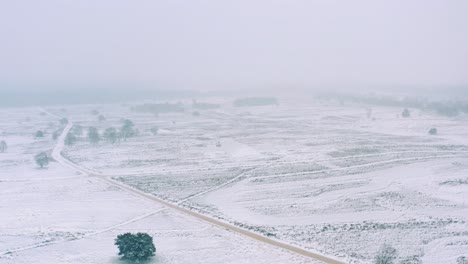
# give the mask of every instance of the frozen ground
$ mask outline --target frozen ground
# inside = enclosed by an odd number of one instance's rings
[[[102,132],[107,127],[121,127],[123,118],[132,119],[139,131],[139,136],[114,144],[101,142],[97,145],[89,144],[83,134],[78,142],[64,150],[64,155],[74,162],[156,196],[233,223],[251,230],[355,263],[370,263],[379,246],[386,241],[398,250],[400,263],[455,263],[457,257],[468,254],[468,117],[447,118],[424,112],[413,110],[410,118],[399,117],[402,108],[373,108],[371,118],[366,117],[366,106],[350,105],[340,106],[315,103],[280,102],[280,106],[235,108],[221,100],[222,108],[211,110],[198,110],[201,116],[194,116],[191,109],[178,113],[156,115],[131,112],[129,105],[95,105],[66,107],[66,113],[58,107],[47,109],[55,113],[65,115],[84,127],[95,126]],[[173,212],[164,211],[140,221],[85,239],[69,242],[84,245],[87,240],[100,244],[111,257],[114,247],[103,242],[107,236],[110,242],[117,232],[168,213],[173,219],[188,218]],[[42,173],[52,178],[74,177],[70,180],[54,179],[53,182],[67,182],[83,181],[82,177],[71,172],[65,173]],[[87,227],[93,232],[151,212],[142,212],[99,227]],[[279,263],[293,263],[305,260],[276,252],[284,259]],[[95,109],[106,116],[106,120],[101,122],[90,112]],[[157,256],[162,261],[178,263],[170,254]],[[435,126],[440,134],[431,136],[426,132]],[[230,243],[213,251],[222,252],[234,244]],[[159,127],[159,134],[153,135],[149,129]],[[233,241],[242,238],[227,232]],[[167,252],[178,251],[169,244]],[[0,177],[14,178],[9,172]],[[90,182],[90,186],[97,189],[98,183]],[[233,260],[227,259],[216,263],[228,263]],[[273,252],[266,249],[257,254]],[[48,252],[37,248],[34,252]],[[127,208],[124,202],[118,208]],[[152,230],[152,225],[148,225],[146,230]],[[245,259],[252,257],[246,252]],[[183,260],[183,251],[178,256]]]
[[[34,163],[32,156],[41,151],[51,151],[55,143],[49,134],[43,138],[36,140],[33,136],[38,127],[50,126],[55,129],[59,128],[57,119],[49,116],[40,116],[38,109],[7,109],[0,112],[2,123],[0,132],[1,138],[8,143],[8,152],[0,154],[0,263],[124,263],[117,258],[117,252],[113,242],[117,235],[124,232],[147,232],[154,237],[158,255],[147,263],[250,263],[254,258],[257,263],[269,263],[276,261],[283,263],[317,263],[309,259],[256,241],[182,214],[109,185],[94,177],[89,177],[70,169],[65,168],[56,162],[51,162],[47,169],[39,169]]]

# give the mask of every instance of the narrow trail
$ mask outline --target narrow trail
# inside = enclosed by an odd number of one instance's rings
[[[62,152],[64,145],[64,141],[66,136],[73,126],[73,122],[70,119],[57,141],[57,143],[52,152],[52,156],[56,161],[65,166],[78,171],[86,175],[96,177],[109,184],[127,192],[135,194],[141,197],[158,203],[206,222],[256,240],[285,250],[329,264],[344,264],[345,262],[336,259],[332,257],[327,256],[293,245],[281,241],[277,239],[267,237],[240,227],[188,209],[180,206],[179,204],[171,203],[117,181],[112,179],[111,176],[107,176],[95,171],[80,166],[63,157]],[[208,192],[222,187],[231,183],[244,175],[249,171],[245,171],[231,180],[211,189],[197,195],[198,196],[202,195]],[[50,244],[31,246],[29,248],[37,247],[59,243],[57,242],[51,242]],[[43,110],[47,113],[56,117],[58,116]],[[125,222],[118,227],[125,225]],[[25,250],[26,248],[18,250]]]

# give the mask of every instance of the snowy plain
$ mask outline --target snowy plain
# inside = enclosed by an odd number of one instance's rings
[[[85,131],[77,143],[64,149],[63,155],[75,163],[161,198],[262,234],[353,263],[371,263],[380,245],[385,242],[397,248],[400,263],[456,263],[457,256],[468,255],[468,117],[447,118],[411,108],[411,118],[401,118],[401,108],[373,107],[371,118],[365,115],[369,106],[355,105],[341,105],[324,102],[299,103],[285,100],[274,106],[235,108],[226,99],[207,99],[223,105],[220,109],[198,110],[200,115],[194,115],[189,102],[185,112],[158,114],[131,112],[131,105],[83,105],[46,108],[50,112],[67,117],[85,128],[95,126],[102,132],[107,127],[119,128],[124,118],[132,120],[139,132],[138,136],[113,144],[102,141],[96,145],[88,143]],[[37,259],[52,263],[119,263],[113,241],[117,234],[128,231],[145,231],[154,235],[158,251],[153,263],[316,263],[312,260],[249,239],[147,201],[53,162],[44,170],[37,169],[31,157],[39,151],[50,151],[55,144],[49,134],[60,129],[57,119],[32,109],[2,109],[0,137],[9,143],[8,152],[0,154],[1,215],[0,226],[0,263],[30,263]],[[34,139],[33,134],[38,128],[47,130],[45,139]],[[99,121],[92,110],[98,110],[107,120]],[[428,129],[438,127],[439,135],[428,135]],[[158,134],[151,133],[152,127],[158,127]]]

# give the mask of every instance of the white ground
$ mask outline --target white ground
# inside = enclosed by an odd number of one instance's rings
[[[9,146],[7,153],[2,153],[0,159],[0,263],[123,263],[118,257],[113,241],[118,234],[126,232],[147,232],[154,237],[158,255],[147,263],[253,263],[269,263],[276,261],[283,263],[318,263],[310,259],[262,243],[220,228],[110,186],[96,178],[86,176],[64,167],[55,162],[51,162],[47,169],[38,169],[31,156],[41,151],[50,151],[55,144],[49,135],[43,139],[34,139],[32,135],[45,122],[58,123],[56,119],[45,116],[38,116],[38,109],[8,109],[0,112],[2,123],[0,134]],[[29,121],[18,123],[30,115]]]
[[[89,144],[84,135],[78,143],[65,149],[64,155],[80,165],[107,175],[154,195],[266,235],[355,263],[370,263],[379,246],[386,241],[398,250],[401,263],[454,263],[457,257],[468,254],[468,118],[464,116],[449,119],[429,113],[412,110],[411,118],[399,118],[400,108],[373,108],[372,118],[366,118],[366,106],[339,106],[309,103],[282,102],[280,106],[236,109],[225,104],[221,109],[201,111],[201,117],[193,117],[190,110],[185,113],[155,115],[131,112],[126,105],[97,105],[68,107],[65,113],[58,108],[48,108],[50,112],[71,117],[76,124],[99,127],[101,133],[108,126],[120,127],[122,118],[130,118],[140,131],[139,136],[117,144],[101,142],[96,146]],[[157,261],[164,263],[258,263],[264,262],[300,263],[306,260],[168,210],[140,219],[160,209],[155,205],[109,187],[93,178],[86,178],[52,164],[48,170],[36,170],[29,158],[40,149],[52,149],[53,142],[36,143],[30,135],[47,117],[34,114],[33,121],[17,124],[34,110],[4,110],[5,141],[18,142],[18,151],[11,145],[7,154],[1,154],[0,187],[13,192],[0,193],[0,210],[12,215],[1,220],[0,251],[29,246],[47,240],[56,241],[89,235],[81,239],[4,255],[0,262],[11,263],[31,262],[36,256],[54,261],[69,258],[69,263],[99,263],[116,261],[112,239],[120,232],[140,229],[154,234],[158,249]],[[101,123],[90,112],[96,108],[108,119]],[[181,240],[178,232],[188,232],[193,240]],[[426,133],[432,127],[438,128],[440,134],[432,137]],[[149,129],[157,125],[161,133],[152,136]],[[162,231],[167,224],[174,233]]]

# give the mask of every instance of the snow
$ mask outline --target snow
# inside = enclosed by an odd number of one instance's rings
[[[74,146],[66,146],[61,154],[92,174],[105,175],[158,197],[196,211],[300,247],[355,263],[371,263],[375,253],[382,243],[387,242],[396,248],[402,261],[415,264],[418,258],[425,263],[453,263],[468,250],[468,120],[466,116],[447,118],[412,109],[410,118],[397,117],[402,109],[387,107],[373,107],[371,119],[366,117],[366,106],[355,105],[339,106],[312,103],[302,104],[285,101],[279,106],[257,107],[237,109],[222,103],[222,109],[200,110],[201,116],[193,117],[192,112],[154,115],[131,112],[126,105],[87,105],[67,106],[67,112],[61,112],[59,107],[47,107],[48,112],[68,118],[85,127],[85,133]],[[157,250],[153,263],[253,263],[315,263],[310,259],[273,247],[212,225],[111,186],[99,179],[80,172],[66,161],[52,162],[47,169],[38,169],[31,157],[39,151],[53,152],[59,160],[61,145],[51,139],[50,133],[58,129],[70,129],[58,126],[57,117],[38,115],[38,109],[8,109],[1,112],[0,139],[5,139],[9,146],[8,152],[0,155],[0,253],[0,263],[31,263],[40,260],[46,263],[119,263],[113,241],[117,234],[129,231],[149,232],[155,238]],[[102,141],[97,145],[88,144],[85,135],[87,126],[96,126],[101,132],[108,127],[120,127],[122,118],[132,119],[140,132],[139,136],[114,144]],[[34,139],[32,135],[39,128],[46,128],[48,135],[43,139]],[[100,123],[91,112],[94,108],[106,116],[106,121]],[[428,135],[428,130],[435,126],[440,133],[435,136]],[[149,130],[156,125],[159,129],[157,136]]]

